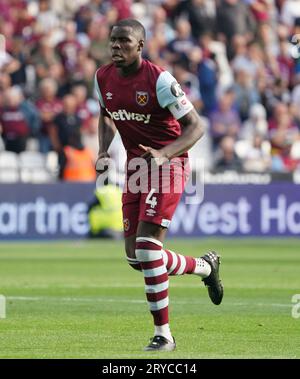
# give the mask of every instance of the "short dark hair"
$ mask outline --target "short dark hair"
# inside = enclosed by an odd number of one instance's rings
[[[119,20],[116,24],[113,25],[113,27],[131,27],[137,36],[142,39],[145,40],[146,36],[146,32],[144,26],[138,21],[134,19],[126,18],[128,19],[123,19]]]

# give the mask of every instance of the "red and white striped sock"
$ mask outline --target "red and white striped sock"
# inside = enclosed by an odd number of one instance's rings
[[[206,261],[201,258],[196,258],[188,256],[184,256],[180,254],[174,252],[170,250],[163,250],[162,253],[164,262],[167,268],[168,275],[172,276],[179,275],[190,274],[194,274],[198,275],[202,277],[206,277],[210,274],[211,270],[210,265]]]
[[[169,284],[167,270],[162,257],[162,243],[154,238],[144,237],[138,237],[136,240],[136,258],[140,263],[143,271],[145,283],[145,291],[150,310],[154,320],[154,324],[156,327],[155,332],[156,334],[159,326],[162,334],[164,337],[172,341],[172,338],[168,323],[169,323],[168,308],[169,301],[168,294],[168,290]]]
[[[169,275],[176,275],[191,274],[193,273],[196,266],[196,259],[192,257],[186,256],[181,255],[169,250],[164,250],[162,254],[163,254],[163,259],[167,269]]]
[[[176,253],[170,250],[161,250],[164,263],[167,269],[168,275],[172,276],[188,274],[195,274],[200,276],[204,278],[210,275],[211,269],[210,265],[206,261],[201,258],[196,258],[188,256],[184,256]],[[142,266],[138,259],[127,258],[128,264],[136,270],[142,271]]]

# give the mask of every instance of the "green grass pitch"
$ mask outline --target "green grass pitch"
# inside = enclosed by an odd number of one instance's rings
[[[223,239],[209,240],[167,240],[165,246],[186,255],[200,256],[208,249],[216,249],[222,255],[221,275],[225,288],[223,303],[219,306],[212,305],[208,297],[206,288],[198,277],[191,275],[170,278],[170,321],[173,334],[178,342],[176,351],[157,354],[142,352],[153,332],[152,320],[145,300],[143,276],[128,266],[124,258],[123,243],[112,241],[36,243],[0,243],[0,293],[7,297],[7,319],[0,319],[0,358],[206,358],[300,358],[300,318],[292,318],[292,296],[300,292],[300,241],[295,239],[269,240],[227,240]]]

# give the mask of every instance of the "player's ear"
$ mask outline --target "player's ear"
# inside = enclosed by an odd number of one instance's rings
[[[138,51],[141,51],[143,49],[144,45],[144,40],[139,40],[138,47]]]

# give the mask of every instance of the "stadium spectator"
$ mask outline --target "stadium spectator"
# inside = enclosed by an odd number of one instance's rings
[[[98,140],[97,135],[98,131],[99,109],[97,109],[97,112],[94,112],[92,117],[90,121],[89,128],[81,132],[83,145],[88,148],[89,148],[90,152],[91,150],[95,159],[96,158],[98,154]]]
[[[300,74],[299,74],[294,78],[295,86],[291,94],[291,102],[293,114],[295,118],[295,121],[297,124],[300,131]]]
[[[300,8],[298,2],[298,0],[285,0],[282,6],[281,10],[280,21],[287,25],[291,31],[293,27],[296,19],[300,17]]]
[[[58,27],[60,23],[57,15],[51,6],[51,1],[49,0],[39,0],[38,3],[38,11],[37,13],[35,27],[37,31],[41,34],[46,34],[51,32]]]
[[[280,102],[275,105],[273,114],[273,118],[269,122],[269,130],[270,138],[272,149],[271,151],[272,155],[272,170],[275,171],[287,172],[292,171],[296,168],[299,162],[291,157],[291,149],[294,143],[300,139],[299,130],[292,118],[291,113],[287,105]]]
[[[82,68],[82,77],[81,81],[86,85],[88,92],[88,98],[93,98],[94,96],[94,79],[96,68],[96,64],[94,60],[90,59],[86,59],[83,67]]]
[[[81,122],[81,130],[82,132],[86,132],[90,130],[91,124],[91,120],[93,116],[93,115],[88,105],[87,100],[87,89],[85,85],[80,83],[76,83],[78,84],[73,85],[71,92],[75,97],[77,102],[77,108],[76,112]]]
[[[241,70],[241,69],[252,75],[253,79],[256,80],[259,74],[264,71],[264,60],[263,51],[257,42],[253,42],[247,43],[247,40],[245,36],[237,35],[233,39],[233,47],[235,52],[235,56],[231,62],[231,66],[234,72]]]
[[[238,69],[240,70],[236,71],[234,88],[235,96],[235,106],[239,114],[240,118],[242,122],[248,118],[249,114],[249,110],[251,106],[260,101],[259,94],[255,86],[254,77],[247,71],[243,69]]]
[[[257,23],[259,23],[268,22],[270,18],[270,14],[269,14],[271,6],[271,3],[267,0],[247,0],[244,2],[248,3]]]
[[[43,79],[49,77],[51,67],[56,64],[60,64],[60,58],[58,54],[55,50],[51,41],[49,37],[42,37],[35,48],[32,53],[32,62],[35,67],[35,71],[38,82]]]
[[[175,26],[176,36],[167,46],[168,55],[166,54],[168,60],[172,63],[179,60],[188,60],[188,56],[195,46],[195,41],[191,34],[191,27],[189,23],[186,19],[182,18],[177,20]]]
[[[21,88],[15,86],[7,89],[4,93],[4,98],[3,107],[0,113],[0,122],[3,133],[3,137],[6,150],[19,153],[25,150],[27,141],[30,135],[36,136],[40,128],[40,121],[37,109],[28,101],[24,99]]]
[[[217,8],[216,18],[217,32],[221,40],[226,43],[228,55],[231,60],[233,57],[232,40],[235,35],[242,35],[246,37],[249,42],[253,37],[255,29],[255,23],[254,18],[249,10],[249,8],[243,1],[235,0],[221,0],[220,4]]]
[[[292,54],[295,61],[295,65],[294,72],[296,75],[300,73],[300,17],[297,17],[295,20],[293,30],[291,34],[291,39],[293,43],[293,54]]]
[[[90,48],[89,46],[90,57],[94,60],[97,65],[100,65],[109,63],[110,59],[108,52],[107,45],[108,47],[109,30],[106,19],[103,17],[96,17],[98,18],[93,18],[87,27],[87,34],[90,40]]]
[[[279,75],[281,79],[285,85],[285,88],[289,88],[295,83],[292,83],[295,66],[295,63],[290,53],[290,43],[285,39],[281,39],[279,42],[279,50],[277,58],[278,70]]]
[[[203,57],[211,60],[216,63],[215,71],[217,76],[216,77],[217,82],[219,87],[224,88],[228,87],[228,86],[232,85],[233,81],[232,70],[229,64],[226,52],[226,46],[222,42],[217,40],[212,33],[206,33],[199,38],[199,44],[201,48],[203,53]]]
[[[92,20],[95,14],[99,15],[99,18],[103,18],[100,15],[99,10],[97,10],[93,12],[92,2],[90,2],[90,3],[82,5],[79,8],[75,13],[74,16],[74,21],[76,22],[77,32],[78,33],[88,33],[88,27]]]
[[[147,32],[147,34],[150,36],[147,38],[151,38],[154,34],[159,33],[163,36],[166,42],[167,43],[168,43],[175,39],[175,32],[171,25],[170,24],[169,19],[168,21],[166,10],[161,6],[156,6],[153,11],[152,16],[152,21]]]
[[[244,171],[253,172],[258,172],[262,173],[269,172],[271,167],[271,157],[268,143],[267,146],[263,137],[260,133],[252,135],[254,136],[250,141],[249,145],[245,146],[245,154],[243,158],[243,167]]]
[[[1,72],[0,70],[0,102],[2,101],[1,97],[3,97],[3,92],[11,87],[11,78],[9,74],[5,72]],[[0,107],[1,109],[1,105],[0,103]]]
[[[268,88],[267,86],[264,90],[262,101],[262,102],[265,107],[267,111],[268,119],[272,118],[273,113],[276,106],[278,102],[288,104],[291,102],[291,96],[290,92],[287,87],[287,83],[283,81],[280,77],[278,77],[270,82]]]
[[[239,139],[249,141],[253,141],[256,135],[258,135],[267,140],[268,134],[268,125],[266,116],[266,109],[260,104],[258,103],[251,106],[249,113],[249,118],[242,124],[239,135]]]
[[[233,89],[229,88],[220,95],[218,106],[217,110],[213,111],[210,116],[211,126],[211,132],[214,151],[218,148],[221,141],[225,136],[229,136],[236,140],[240,130],[241,121],[237,111],[233,107],[234,102],[235,98]]]
[[[41,119],[41,128],[39,136],[40,152],[46,153],[50,151],[52,147],[49,135],[49,130],[54,122],[54,118],[62,111],[62,101],[56,97],[58,87],[56,81],[51,78],[45,78],[40,82],[39,87],[39,96],[36,102],[36,107],[38,108]]]
[[[204,116],[209,116],[211,112],[215,110],[217,106],[217,97],[216,95],[218,83],[218,68],[213,55],[212,58],[203,56],[203,52],[200,48],[196,48],[190,53],[189,57],[190,61],[195,63],[197,67],[196,72],[198,79],[199,83],[199,87],[202,98],[203,104],[203,108],[202,112]]]
[[[215,169],[218,171],[241,171],[242,169],[242,163],[241,161],[235,152],[235,140],[232,136],[226,135],[228,136],[223,137],[219,144],[219,157],[216,162],[215,165]]]
[[[167,49],[167,40],[165,34],[161,32],[161,29],[158,24],[158,26],[153,28],[151,35],[151,36],[148,41],[147,46],[145,49],[144,56],[162,67],[168,67],[168,59],[169,53]]]
[[[69,139],[69,135],[76,129],[80,130],[81,126],[81,121],[77,114],[77,101],[75,95],[68,94],[63,97],[63,107],[62,111],[55,117],[51,126],[49,129],[49,134],[52,145],[55,150],[60,154],[65,146],[68,144]]]
[[[26,5],[26,1],[19,0],[17,1],[10,1],[9,3],[10,13],[9,18],[13,26],[13,35],[16,36],[22,36],[22,33],[25,28],[30,28],[35,20],[30,14]]]
[[[26,68],[28,61],[28,52],[26,48],[24,48],[24,42],[21,36],[17,36],[12,39],[11,48],[10,52],[13,58],[18,62],[18,66],[19,66],[17,69],[10,73],[12,85],[17,85],[23,87],[21,88],[25,88],[26,80]]]
[[[63,40],[56,45],[56,49],[62,61],[65,71],[71,78],[77,65],[78,54],[82,48],[81,44],[78,42],[76,34],[76,26],[75,22],[71,21],[67,21],[64,26],[64,31],[65,35]]]
[[[63,152],[60,156],[60,178],[66,181],[70,181],[91,182],[95,181],[96,177],[95,164],[93,153],[87,148],[83,146],[81,139],[80,129],[73,129],[68,136],[68,140],[67,145],[63,148]]]
[[[0,36],[0,72],[10,74],[15,72],[20,69],[21,63],[5,50],[6,46],[5,45],[5,40],[1,34]]]
[[[179,2],[175,10],[175,16],[183,16],[187,18],[191,26],[192,33],[193,37],[197,40],[204,34],[214,32],[215,28],[215,24],[216,10],[214,1],[206,0],[184,0],[186,1]]]
[[[89,225],[90,225],[89,237],[94,238],[104,238],[121,239],[123,236],[122,207],[121,196],[122,198],[122,193],[119,187],[113,184],[108,184],[96,189],[94,198],[89,205],[88,212]]]

